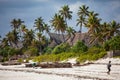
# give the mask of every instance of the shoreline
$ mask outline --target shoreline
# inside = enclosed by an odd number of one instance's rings
[[[8,66],[4,66],[0,65],[0,72],[2,71],[7,73],[8,70],[8,72],[11,71],[14,73],[15,72],[19,74],[20,72],[27,73],[25,72],[30,73],[31,73],[35,75],[35,74],[38,75],[43,75],[46,77],[41,79],[43,80],[53,80],[55,79],[49,79],[49,77],[54,76],[54,78],[56,78],[55,80],[60,80],[58,79],[57,78],[57,77],[64,78],[66,79],[60,79],[63,80],[70,80],[72,77],[72,80],[120,80],[120,67],[119,62],[120,64],[120,59],[103,59],[101,60],[96,61],[92,64],[91,64],[83,66],[74,66],[71,68],[42,68],[38,67],[32,68],[26,68],[25,65],[21,64],[23,65],[16,65]],[[111,60],[112,62],[111,72],[109,76],[107,73],[107,70],[106,65],[107,61],[108,61]],[[47,79],[45,78],[48,77]],[[22,79],[25,80],[27,79]],[[40,79],[42,78],[38,78]],[[5,80],[7,80],[6,78]]]
[[[85,75],[81,74],[83,75],[79,74],[76,74],[72,73],[72,70],[71,73],[61,72],[60,71],[58,72],[56,71],[56,73],[54,69],[58,69],[57,70],[62,69],[66,69],[64,70],[68,69],[69,70],[70,69],[71,70],[75,68],[51,68],[45,69],[39,68],[35,69],[37,68],[27,68],[23,67],[25,68],[21,67],[23,68],[18,67],[14,67],[13,69],[12,65],[10,69],[10,67],[5,67],[7,68],[3,67],[3,68],[0,67],[1,72],[2,71],[7,71],[18,72],[16,73],[21,72],[25,72],[38,74],[42,74],[48,76],[48,75],[55,76],[65,77],[74,78],[78,80],[79,78],[81,80],[82,79],[97,80],[113,80],[115,79],[111,77],[110,79],[110,77],[106,77],[94,76],[83,74]],[[83,71],[79,71],[82,72],[87,72],[85,70],[81,70]],[[87,73],[91,73],[91,71],[89,72],[88,70]],[[106,74],[105,72],[101,72],[101,73]],[[97,71],[92,71],[93,73]],[[87,68],[89,66],[88,64]],[[81,67],[83,67],[82,65]]]

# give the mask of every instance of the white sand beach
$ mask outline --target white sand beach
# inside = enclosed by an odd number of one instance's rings
[[[41,68],[25,68],[24,65],[10,66],[4,66],[0,65],[0,80],[120,80],[120,59],[106,58],[108,59],[103,59],[93,62],[96,64],[91,64],[86,66],[82,66],[70,68],[43,68],[45,69]],[[111,73],[108,75],[107,73],[106,62],[107,64],[110,59],[112,62]]]

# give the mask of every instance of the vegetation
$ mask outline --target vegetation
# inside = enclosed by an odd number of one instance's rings
[[[25,22],[23,20],[19,19],[15,19],[11,20],[11,22],[12,30],[6,34],[6,35],[3,39],[0,35],[0,56],[4,57],[3,58],[2,61],[10,60],[9,59],[9,58],[15,55],[22,55],[27,56],[28,59],[32,57],[35,61],[43,62],[45,61],[49,62],[50,61],[59,61],[67,59],[72,57],[76,57],[78,58],[77,60],[81,62],[83,62],[87,60],[96,60],[102,57],[106,54],[106,51],[113,50],[120,50],[120,23],[117,22],[113,20],[114,21],[108,22],[102,22],[102,20],[103,19],[99,18],[99,14],[94,12],[95,11],[90,11],[88,6],[84,5],[79,7],[79,9],[77,13],[78,17],[77,18],[77,26],[80,26],[80,28],[79,32],[83,33],[82,32],[82,28],[83,26],[89,29],[88,30],[87,34],[88,33],[90,38],[88,42],[89,43],[84,43],[84,40],[80,41],[80,40],[76,43],[72,42],[72,46],[68,43],[67,42],[72,35],[74,39],[75,33],[76,32],[72,27],[68,26],[67,20],[73,19],[72,18],[72,11],[70,11],[70,9],[68,5],[64,5],[59,11],[60,12],[56,13],[50,21],[51,25],[49,25],[45,23],[43,18],[42,17],[36,18],[34,24],[34,28],[29,30],[25,24],[24,25]],[[52,36],[50,34],[51,30],[49,29],[54,29],[57,34],[61,34],[62,35],[64,40],[61,42],[57,43],[58,45],[54,47],[50,47],[49,45],[54,39],[48,38]],[[21,62],[24,60],[21,58],[17,61]],[[65,35],[69,36],[67,37],[69,38],[65,39]],[[81,36],[80,35],[79,39],[81,38]]]

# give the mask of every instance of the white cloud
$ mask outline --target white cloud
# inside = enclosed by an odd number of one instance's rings
[[[77,13],[78,10],[80,6],[84,4],[85,3],[83,3],[79,1],[75,3],[70,5],[70,10],[74,12],[72,13]]]

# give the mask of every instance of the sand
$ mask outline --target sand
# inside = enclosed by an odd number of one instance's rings
[[[1,66],[0,64],[0,80],[120,80],[120,59],[106,58],[108,59],[101,59],[97,61],[93,62],[96,64],[91,64],[86,66],[82,66],[70,68],[44,68],[46,69],[40,68],[25,68],[24,63],[23,65],[11,66]],[[107,64],[110,59],[112,61],[112,65],[110,74],[108,76],[107,71],[106,64]]]

